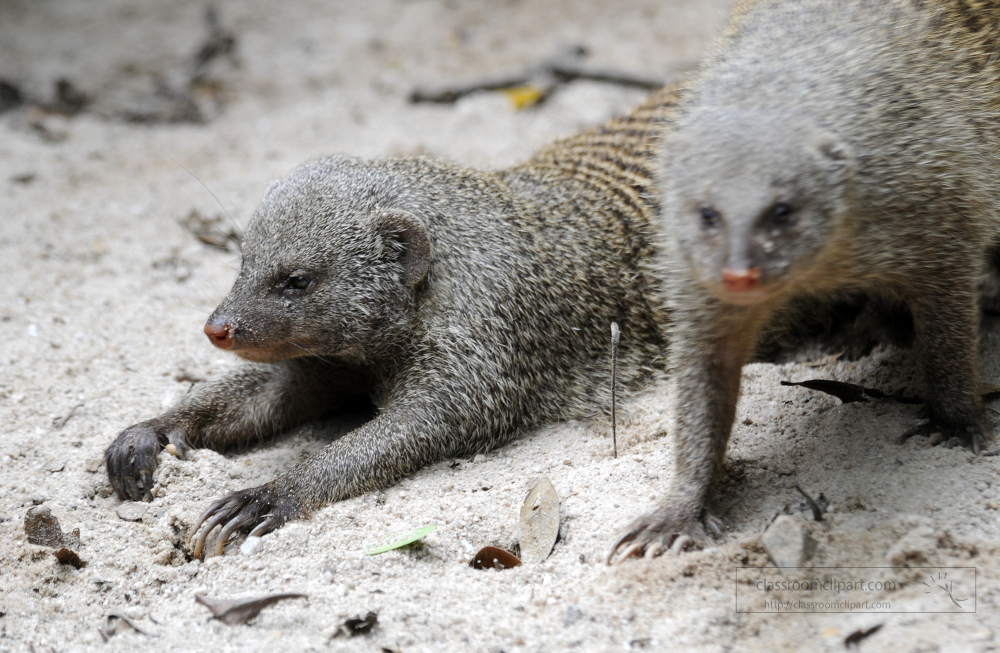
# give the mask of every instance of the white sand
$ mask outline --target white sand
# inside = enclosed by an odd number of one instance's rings
[[[602,84],[573,82],[539,109],[515,112],[500,94],[480,94],[450,106],[409,105],[405,96],[414,86],[462,81],[519,70],[575,43],[589,46],[591,65],[665,78],[699,56],[725,19],[728,1],[530,2],[381,1],[362,3],[233,3],[222,6],[222,24],[239,38],[239,69],[222,60],[211,68],[228,100],[206,125],[133,125],[94,114],[114,112],[155,70],[176,81],[205,33],[202,3],[9,1],[0,3],[0,77],[47,101],[55,78],[64,76],[95,98],[92,110],[71,119],[44,117],[46,136],[32,126],[28,108],[0,114],[0,651],[165,650],[551,651],[690,650],[838,651],[851,631],[884,623],[861,650],[985,651],[998,650],[1000,457],[974,457],[965,449],[927,448],[921,436],[899,446],[897,436],[915,422],[916,407],[887,402],[849,405],[778,381],[827,377],[892,390],[921,388],[905,352],[886,351],[857,363],[749,365],[729,455],[732,472],[720,491],[727,531],[716,548],[609,568],[602,561],[619,530],[663,496],[672,476],[665,389],[652,392],[623,416],[618,459],[612,459],[607,423],[553,424],[475,463],[442,461],[389,489],[333,505],[264,537],[254,556],[239,555],[240,538],[219,558],[187,563],[183,550],[189,528],[208,502],[227,492],[265,482],[316,450],[351,424],[317,423],[242,454],[197,451],[189,463],[161,454],[154,500],[139,523],[119,519],[104,469],[89,472],[118,431],[167,407],[189,388],[178,373],[209,377],[234,362],[210,346],[200,327],[233,280],[239,258],[199,244],[177,221],[195,210],[209,217],[226,210],[245,220],[268,183],[310,156],[338,152],[377,157],[424,153],[482,167],[507,166],[552,139],[638,103],[643,94]],[[735,567],[769,564],[759,535],[778,511],[801,504],[794,483],[834,504],[824,523],[802,521],[818,542],[814,566],[975,566],[978,574],[977,614],[745,614],[734,612]],[[546,563],[500,572],[473,571],[467,563],[479,546],[516,544],[518,509],[531,476],[548,475],[562,499],[562,538]],[[44,501],[66,530],[81,529],[83,570],[58,565],[49,550],[27,543],[22,520],[33,501]],[[192,600],[196,592],[227,598],[297,590],[311,597],[272,606],[250,625],[223,626]],[[429,522],[439,525],[420,548],[364,558],[363,552]],[[376,610],[380,624],[369,636],[326,641],[339,622]],[[123,633],[104,645],[96,629],[111,611],[124,611],[149,634]],[[1000,329],[991,323],[983,345],[984,380],[1000,382]],[[916,576],[890,598],[902,609],[937,609]]]

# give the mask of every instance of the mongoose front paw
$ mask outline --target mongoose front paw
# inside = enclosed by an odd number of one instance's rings
[[[956,437],[964,444],[972,448],[974,454],[978,455],[987,437],[985,430],[982,426],[977,424],[957,426],[947,426],[931,417],[903,433],[899,439],[900,445],[911,437],[919,435],[928,437],[927,446],[933,446],[948,442],[952,437]]]
[[[223,525],[216,542],[215,555],[222,555],[225,544],[234,532],[249,532],[249,536],[260,536],[278,528],[291,518],[305,514],[301,503],[273,482],[261,486],[232,493],[216,501],[199,517],[192,530],[191,540],[195,543],[192,555],[196,558],[201,558],[206,539],[217,526]]]
[[[157,465],[156,457],[161,448],[170,442],[176,446],[178,457],[184,459],[189,448],[181,431],[167,427],[158,420],[150,420],[132,426],[123,431],[105,451],[105,461],[109,479],[120,500],[152,500],[153,473]]]
[[[655,557],[667,550],[676,555],[691,544],[702,546],[707,542],[706,525],[715,537],[722,535],[718,519],[704,510],[701,517],[680,517],[681,511],[664,507],[633,522],[612,548],[607,560],[608,564],[620,564],[633,555],[644,553],[646,557]]]

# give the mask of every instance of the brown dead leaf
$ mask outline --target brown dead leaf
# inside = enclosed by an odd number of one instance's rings
[[[495,568],[499,570],[506,569],[522,565],[521,560],[511,553],[503,549],[496,547],[488,546],[481,549],[474,557],[470,564],[474,569],[486,569]]]
[[[54,556],[56,557],[60,564],[67,565],[71,565],[77,569],[81,569],[87,565],[86,561],[83,561],[76,552],[66,547],[63,547],[54,552]]]
[[[920,397],[904,394],[904,391],[898,391],[889,395],[876,388],[869,388],[854,384],[829,380],[815,379],[799,382],[780,381],[782,386],[800,386],[812,390],[820,391],[836,397],[841,400],[844,404],[856,402],[865,402],[875,399],[886,399],[906,404],[921,404],[925,403]]]
[[[231,600],[210,598],[201,594],[195,594],[195,600],[208,608],[215,618],[229,625],[243,624],[255,618],[264,608],[282,600],[296,598],[308,598],[306,594],[294,593],[283,593],[250,599]]]
[[[879,624],[867,629],[860,629],[847,636],[844,641],[845,648],[850,649],[857,649],[861,641],[865,639],[881,629],[883,624]]]
[[[528,563],[536,563],[544,561],[550,554],[558,535],[560,506],[558,496],[551,482],[544,477],[535,481],[522,506],[520,516],[520,537],[521,561]]]
[[[24,522],[24,527],[28,540],[32,544],[54,548],[62,546],[63,540],[63,534],[58,519],[53,515],[48,507],[40,506],[28,509]]]
[[[799,382],[780,381],[782,386],[800,386],[812,390],[820,391],[840,399],[844,404],[858,402],[866,402],[872,399],[880,399],[885,397],[884,393],[876,389],[867,388],[854,384],[829,380],[815,379]]]

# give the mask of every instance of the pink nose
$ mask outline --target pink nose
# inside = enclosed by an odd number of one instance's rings
[[[755,289],[760,284],[760,267],[755,267],[743,270],[732,270],[725,267],[722,272],[722,283],[726,290],[734,292],[743,292]]]
[[[213,345],[221,349],[230,349],[234,344],[232,327],[227,323],[220,325],[210,323],[205,325],[204,330]]]

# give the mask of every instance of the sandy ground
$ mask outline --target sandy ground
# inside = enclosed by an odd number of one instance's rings
[[[375,1],[366,3],[231,3],[219,8],[220,27],[237,38],[234,52],[206,63],[189,98],[192,58],[209,35],[202,3],[0,1],[0,78],[17,86],[28,101],[0,115],[0,651],[183,650],[617,651],[630,649],[837,651],[853,631],[883,625],[859,645],[869,651],[987,651],[1000,649],[1000,547],[998,543],[999,459],[896,437],[916,421],[917,407],[886,401],[851,405],[778,382],[816,378],[856,382],[890,391],[921,389],[906,352],[882,351],[857,363],[810,361],[748,366],[720,499],[727,530],[714,548],[609,568],[602,563],[617,532],[634,517],[652,508],[671,482],[666,389],[656,389],[622,414],[618,459],[612,459],[607,423],[552,424],[478,461],[443,461],[384,491],[335,504],[264,537],[253,555],[241,555],[239,539],[221,556],[191,562],[184,546],[191,525],[208,502],[229,491],[266,482],[352,426],[349,421],[314,423],[250,451],[226,455],[200,450],[187,463],[162,453],[154,501],[129,516],[112,494],[99,458],[118,431],[171,405],[197,379],[211,376],[234,362],[209,345],[200,327],[235,275],[239,254],[205,247],[177,222],[192,213],[244,222],[268,184],[311,156],[339,152],[364,156],[433,155],[484,168],[510,165],[549,140],[628,108],[644,93],[589,81],[567,84],[542,106],[517,112],[500,93],[478,93],[452,105],[412,105],[406,99],[413,87],[466,81],[520,70],[579,44],[587,47],[586,64],[668,80],[698,58],[726,18],[728,1],[526,2]],[[778,512],[790,512],[816,543],[810,567],[912,567],[900,587],[868,598],[892,601],[895,613],[784,614],[736,612],[737,567],[770,565],[760,535]],[[472,570],[467,563],[481,545],[515,546],[518,514],[530,478],[550,477],[562,501],[562,537],[547,562],[499,572]],[[29,507],[48,507],[66,530],[80,529],[82,570],[58,564],[49,549],[28,543],[23,522]],[[277,604],[246,626],[212,621],[193,596],[246,597],[281,591],[305,592],[310,598]],[[974,602],[953,609],[927,581],[921,566],[975,568]],[[439,526],[419,547],[366,558],[363,552],[431,522]],[[981,346],[984,381],[1000,383],[1000,327],[989,323]],[[379,624],[369,635],[329,640],[340,622],[377,611]],[[90,98],[81,113],[69,118],[39,108],[72,106],[73,93],[53,98],[60,77]],[[123,632],[104,643],[97,629],[115,611],[127,614],[146,634]],[[181,115],[194,101],[205,123],[131,123],[125,117]],[[807,520],[796,485],[832,504],[822,523]]]

